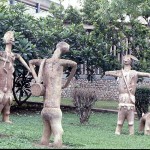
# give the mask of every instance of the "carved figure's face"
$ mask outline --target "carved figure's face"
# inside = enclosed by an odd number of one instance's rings
[[[69,44],[68,44],[65,42],[59,42],[56,47],[59,48],[60,48],[60,49],[63,54],[69,52],[69,48],[70,48]]]
[[[69,52],[69,46],[68,45],[61,48],[62,53],[66,53]]]
[[[124,61],[124,65],[131,65],[132,59],[131,61],[131,57],[125,56],[124,55],[123,63]]]
[[[13,31],[9,31],[7,32],[6,32],[3,39],[5,44],[14,44],[15,39],[14,38],[14,32]]]

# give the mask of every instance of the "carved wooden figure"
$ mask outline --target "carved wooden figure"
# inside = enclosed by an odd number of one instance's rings
[[[150,135],[150,112],[147,113],[142,115],[141,119],[140,120],[139,127],[139,131],[144,131],[145,136],[146,135]]]
[[[129,134],[132,135],[134,134],[134,120],[135,102],[135,93],[137,82],[139,76],[144,77],[150,77],[150,73],[139,72],[135,70],[131,70],[131,67],[132,59],[137,61],[137,58],[131,55],[126,55],[123,60],[124,64],[124,68],[121,70],[111,71],[107,71],[106,70],[105,75],[110,75],[118,78],[119,88],[118,86],[119,92],[119,103],[118,118],[117,125],[116,129],[115,134],[120,135],[123,124],[125,120],[126,119],[127,119],[129,128]]]
[[[6,32],[3,39],[6,45],[5,50],[6,51],[0,51],[0,111],[2,114],[2,121],[9,123],[12,123],[9,119],[11,103],[13,99],[13,95],[12,91],[13,85],[13,78],[14,66],[14,62],[16,58],[19,59],[22,64],[30,71],[30,69],[26,63],[23,59],[19,54],[12,53],[12,46],[14,43],[14,33],[13,31],[10,31]]]
[[[55,50],[53,55],[51,58],[43,60],[41,59],[34,59],[29,61],[30,68],[33,76],[36,82],[36,84],[32,90],[33,91],[35,95],[42,95],[43,92],[44,102],[44,106],[42,110],[41,114],[43,121],[44,128],[43,129],[43,134],[41,140],[41,144],[44,145],[49,145],[49,139],[52,133],[54,136],[54,141],[50,146],[58,147],[62,147],[62,137],[63,131],[61,122],[62,118],[62,112],[60,108],[61,95],[62,89],[63,88],[67,87],[69,83],[73,77],[76,71],[77,66],[76,62],[70,60],[60,59],[61,54],[68,52],[69,52],[69,48],[70,46],[65,42],[59,42],[56,46],[56,50]],[[66,66],[71,66],[72,68],[71,72],[64,86],[62,88],[62,84],[63,68]],[[34,66],[40,66],[38,77],[34,69]],[[40,92],[39,93],[35,92],[36,90]],[[41,81],[43,81],[43,85],[42,86]],[[43,79],[40,78],[44,77],[43,78]],[[45,90],[44,91],[44,92],[41,91]]]

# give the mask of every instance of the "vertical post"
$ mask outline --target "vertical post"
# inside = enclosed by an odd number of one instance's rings
[[[14,0],[9,0],[10,5],[14,5]]]
[[[39,13],[40,11],[40,3],[36,3],[36,13]]]
[[[148,25],[150,28],[150,18],[148,21]]]

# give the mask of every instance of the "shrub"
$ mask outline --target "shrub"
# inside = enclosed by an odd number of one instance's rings
[[[73,104],[75,105],[77,113],[80,117],[80,123],[83,124],[88,122],[91,112],[92,107],[98,99],[97,98],[96,91],[90,88],[75,88],[73,92]]]
[[[150,98],[150,88],[146,87],[140,87],[136,89],[135,97],[136,99],[135,106],[139,120],[142,116],[142,113],[147,113],[148,111],[149,104]]]

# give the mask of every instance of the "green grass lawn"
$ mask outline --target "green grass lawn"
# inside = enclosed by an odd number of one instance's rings
[[[118,107],[118,102],[113,100],[110,101],[106,100],[99,100],[98,102],[97,100],[94,106],[94,108],[98,108],[109,109],[117,109]],[[69,105],[73,106],[73,102],[72,99],[66,98],[62,98],[61,103],[63,105]],[[30,97],[28,101],[41,102],[42,102],[43,98],[42,100],[42,97]]]
[[[73,113],[63,112],[62,126],[64,130],[63,139],[63,143],[67,148],[80,149],[78,148],[85,149],[90,149],[88,148],[95,149],[93,148],[106,149],[143,149],[150,148],[149,136],[145,136],[141,133],[138,133],[138,120],[135,120],[135,136],[128,136],[128,127],[126,121],[122,130],[122,135],[118,136],[114,134],[116,126],[117,118],[117,114],[101,113],[92,113],[90,117],[88,125],[81,125],[79,122],[79,117]],[[0,131],[0,149],[37,149],[41,148],[34,144],[39,144],[41,136],[43,127],[40,112],[28,112],[24,113],[24,112],[20,113],[12,112],[10,117],[14,124],[8,124],[1,122]]]

